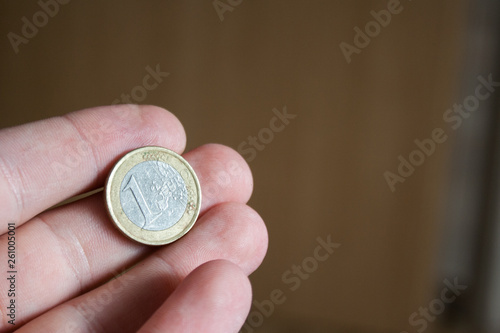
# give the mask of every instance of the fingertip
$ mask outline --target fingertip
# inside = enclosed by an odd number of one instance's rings
[[[251,308],[252,294],[252,289],[250,281],[243,269],[234,263],[227,260],[220,259],[205,263],[198,268],[205,271],[207,275],[211,276],[210,283],[213,290],[213,294],[221,295],[219,300],[220,306],[224,308],[226,313],[232,312],[234,316],[233,320],[235,328],[240,328],[243,324]],[[225,278],[218,278],[223,275]]]
[[[228,203],[229,209],[233,210],[232,215],[242,217],[238,224],[242,231],[240,238],[250,238],[246,242],[251,249],[241,249],[242,253],[247,253],[248,257],[243,260],[241,266],[248,275],[252,273],[262,264],[267,252],[269,239],[267,228],[263,219],[258,212],[248,205],[235,203]]]
[[[138,147],[148,145],[158,145],[172,150],[178,153],[182,153],[186,144],[186,135],[183,125],[175,115],[166,109],[152,105],[120,104],[96,107],[70,113],[64,116],[69,119],[72,119],[74,123],[81,131],[84,137],[93,143],[94,139],[98,138],[95,132],[100,131],[102,136],[112,142],[121,141],[123,145],[133,146]]]
[[[221,258],[236,260],[235,261],[243,270],[248,275],[255,271],[260,265],[264,259],[268,248],[268,234],[266,226],[261,216],[253,209],[245,204],[233,202],[227,202],[218,205],[209,210],[200,221],[200,226],[209,233],[200,236],[220,240],[205,244],[205,251],[216,253]],[[219,245],[221,241],[224,242],[224,246]],[[208,222],[210,226],[203,226]]]
[[[250,309],[252,296],[251,286],[248,278],[239,266],[225,260],[214,260],[201,265],[191,272],[165,302],[141,328],[140,332],[208,332],[236,332],[241,328]]]
[[[211,148],[216,152],[218,152],[221,156],[225,156],[228,162],[226,163],[227,171],[230,175],[236,176],[241,183],[242,189],[239,193],[239,198],[238,202],[246,203],[250,198],[252,194],[253,190],[253,175],[250,167],[242,155],[232,148],[228,146],[220,144],[215,143],[211,143],[206,145],[207,147]]]
[[[171,142],[170,147],[164,147],[174,151],[179,154],[183,152],[186,146],[186,132],[180,120],[171,112],[161,107],[152,105],[139,105],[138,109],[145,122],[146,127],[150,126],[152,130],[158,132],[158,138],[150,141],[152,145],[157,144],[156,142],[169,142],[168,138],[176,138],[177,140]]]
[[[205,209],[217,203],[224,202],[235,202],[246,203],[250,199],[253,189],[253,179],[251,171],[248,165],[241,155],[231,148],[220,144],[211,143],[196,148],[185,154],[184,156],[196,171],[199,177],[203,196],[202,209]]]
[[[247,313],[250,309],[250,301],[252,297],[252,291],[251,284],[244,270],[236,264],[230,261],[222,259],[212,260],[201,265],[190,274],[187,279],[191,276],[195,276],[196,282],[203,285],[201,296],[210,297],[212,302],[214,302],[213,306],[218,308],[223,307],[229,310],[238,309],[237,313]]]

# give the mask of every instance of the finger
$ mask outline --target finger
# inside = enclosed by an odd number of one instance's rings
[[[184,155],[186,159],[194,168],[199,179],[202,190],[202,208],[212,206],[218,202],[225,202],[229,201],[246,203],[250,198],[253,188],[253,180],[250,168],[241,155],[232,149],[222,145],[216,144],[206,144],[195,149]]]
[[[242,326],[249,311],[252,297],[250,283],[246,275],[238,266],[223,260],[209,262],[197,268],[185,279],[165,302],[153,315],[139,331],[143,333],[180,332],[178,333],[201,332],[208,333],[237,332]]]
[[[27,320],[68,299],[74,297],[117,274],[139,260],[153,249],[148,246],[144,246],[128,239],[115,228],[105,211],[102,195],[98,194],[86,199],[43,213],[17,230],[18,248],[17,258],[30,273],[20,274],[17,283],[19,291],[17,298],[19,303],[29,302],[31,306],[18,309],[18,317]],[[199,176],[203,197],[210,198],[202,200],[201,214],[212,207],[226,201],[245,202],[251,194],[251,174],[243,158],[233,150],[224,146],[211,144],[200,147],[184,155]],[[230,175],[229,185],[214,186],[221,171]],[[212,197],[204,191],[211,183],[217,195]],[[0,238],[0,248],[7,248],[7,239],[5,235]],[[0,293],[0,304],[7,302],[6,295]],[[0,280],[0,288],[6,284],[8,280]],[[195,232],[197,222],[190,233]],[[234,167],[235,162],[239,167]]]
[[[197,267],[208,261],[219,259],[225,259],[238,265],[247,275],[256,269],[261,262],[267,249],[267,235],[264,224],[258,214],[247,206],[235,203],[225,203],[214,207],[204,214],[195,228],[183,238],[167,247],[161,248],[127,272],[115,279],[83,295],[54,308],[33,321],[26,327],[50,327],[44,331],[55,331],[56,326],[48,326],[64,317],[70,328],[79,327],[85,331],[135,332],[161,305],[187,275]]]
[[[62,116],[7,129],[0,131],[0,199],[2,206],[0,213],[0,221],[15,222],[18,226],[38,213],[67,198],[102,185],[112,163],[125,153],[135,148],[146,145],[159,145],[181,153],[185,146],[185,134],[182,126],[175,116],[161,108],[151,106],[117,105],[84,110]],[[0,234],[6,231],[7,223],[1,223]]]

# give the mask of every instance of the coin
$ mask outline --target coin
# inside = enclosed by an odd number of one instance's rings
[[[184,158],[169,149],[153,146],[147,146],[130,151],[118,161],[109,174],[105,187],[105,197],[107,210],[116,227],[133,240],[150,245],[162,245],[170,243],[185,235],[193,226],[199,214],[201,203],[201,192],[198,179],[193,169]]]

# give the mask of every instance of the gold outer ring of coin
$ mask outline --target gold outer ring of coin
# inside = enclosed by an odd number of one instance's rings
[[[105,187],[105,200],[108,213],[116,227],[123,233],[130,238],[138,242],[149,245],[164,245],[175,241],[187,233],[194,225],[198,217],[201,205],[201,190],[198,178],[192,168],[185,159],[176,153],[166,148],[155,146],[146,146],[131,151],[121,158],[115,165],[108,176]],[[179,221],[169,228],[158,231],[152,231],[143,229],[133,223],[127,216],[123,210],[120,199],[120,190],[122,182],[128,172],[136,165],[146,161],[160,161],[168,164],[178,171],[185,183],[188,195],[187,208]]]

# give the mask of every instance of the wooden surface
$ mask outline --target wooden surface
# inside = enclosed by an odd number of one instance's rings
[[[283,290],[285,299],[255,332],[415,332],[408,324],[408,316],[430,301],[435,290],[436,245],[441,236],[443,198],[447,182],[448,154],[452,146],[451,138],[439,147],[393,194],[382,175],[388,170],[396,173],[399,154],[406,156],[416,148],[413,140],[428,138],[434,128],[443,126],[442,113],[454,104],[459,83],[461,43],[465,14],[463,1],[401,1],[402,10],[348,64],[339,46],[341,42],[353,43],[355,25],[362,27],[374,18],[369,13],[387,8],[387,1],[243,1],[220,19],[211,1],[144,1],[70,2],[15,53],[7,38],[2,38],[0,89],[0,127],[6,127],[88,107],[107,104],[141,84],[147,68],[158,66],[169,74],[141,103],[161,105],[174,113],[183,123],[188,135],[188,149],[207,142],[219,142],[235,148],[270,125],[274,108],[296,115],[250,163],[255,179],[255,191],[250,204],[258,210],[267,222],[270,238],[269,252],[262,266],[252,277],[255,299],[262,303],[274,289]],[[319,237],[328,237],[341,246],[293,291],[281,276],[313,254]],[[0,29],[5,36],[9,32],[20,33],[23,18],[41,10],[35,2],[29,4],[10,1],[0,3]]]

